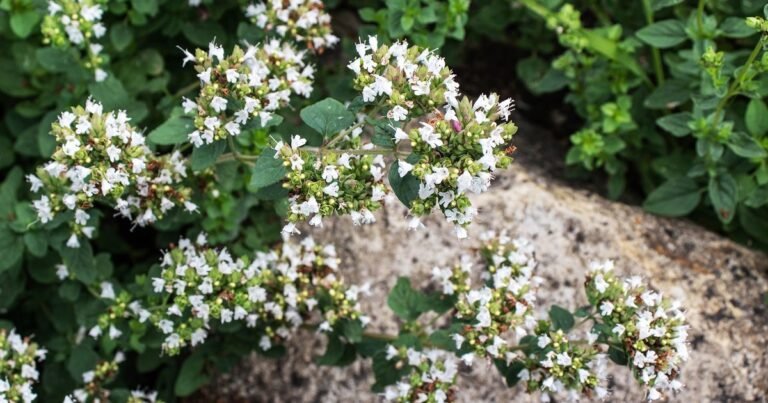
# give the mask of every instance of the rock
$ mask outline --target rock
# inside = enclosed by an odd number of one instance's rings
[[[536,245],[539,274],[547,280],[539,294],[539,306],[555,304],[575,308],[586,303],[582,285],[588,260],[615,258],[619,274],[640,274],[664,294],[684,301],[690,323],[691,360],[683,367],[681,380],[688,386],[672,401],[746,401],[762,399],[768,390],[768,313],[763,299],[768,287],[768,257],[681,220],[663,219],[646,214],[638,208],[616,203],[549,181],[518,165],[498,177],[491,191],[474,199],[481,212],[470,233],[476,235],[486,230],[507,230],[512,234],[530,239]],[[386,306],[386,295],[400,275],[413,276],[416,284],[426,285],[432,266],[453,264],[461,254],[477,243],[457,240],[440,215],[424,221],[428,229],[409,233],[403,208],[394,202],[378,215],[377,224],[354,228],[346,217],[327,223],[323,231],[309,231],[319,240],[336,243],[343,260],[343,272],[350,282],[371,282],[373,294],[362,303],[373,319],[370,331],[395,331],[395,318]],[[322,352],[323,338],[304,331],[291,340],[287,357],[273,361],[256,355],[244,360],[233,372],[220,376],[201,396],[205,401],[324,402],[379,401],[371,391],[372,375],[369,360],[360,360],[347,368],[319,367],[312,360]],[[509,389],[492,366],[476,362],[473,368],[460,374],[457,395],[460,401],[534,401],[539,398],[526,395],[520,386]],[[626,369],[613,366],[612,401],[643,401],[643,393]]]

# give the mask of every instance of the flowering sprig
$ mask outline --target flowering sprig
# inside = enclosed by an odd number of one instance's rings
[[[478,289],[471,286],[473,261],[465,255],[454,269],[433,268],[433,278],[447,299],[438,300],[432,296],[403,288],[393,290],[389,297],[389,304],[398,316],[409,320],[398,337],[388,338],[378,334],[373,340],[391,340],[393,344],[382,347],[373,357],[378,386],[386,386],[385,397],[399,401],[449,401],[453,395],[452,382],[441,379],[446,384],[432,385],[434,379],[425,374],[431,364],[424,364],[421,347],[438,348],[455,354],[454,364],[472,365],[478,359],[493,362],[511,387],[521,381],[529,393],[541,393],[544,400],[552,397],[576,400],[582,397],[605,399],[608,395],[608,374],[606,364],[609,359],[623,366],[628,365],[643,386],[648,386],[648,400],[658,400],[664,392],[678,391],[683,385],[677,379],[680,364],[687,358],[686,327],[679,305],[671,304],[644,286],[637,276],[623,281],[612,274],[612,262],[591,263],[585,286],[590,304],[573,313],[553,305],[547,319],[534,320],[535,291],[540,280],[532,273],[536,265],[532,244],[522,239],[511,239],[505,235],[483,234],[486,244],[478,251],[483,260],[484,286]],[[450,321],[441,328],[430,329],[436,318],[425,328],[411,320],[426,310],[453,313]],[[585,334],[576,330],[590,321],[594,324]],[[453,308],[441,307],[445,301],[453,304]],[[583,318],[577,324],[574,316]],[[437,389],[447,393],[437,395]],[[514,329],[514,338],[508,331]]]
[[[479,289],[472,289],[469,282],[469,275],[472,266],[468,258],[462,259],[462,263],[452,270],[434,268],[433,277],[442,283],[443,291],[449,294],[457,293],[459,298],[456,303],[456,318],[470,322],[452,336],[459,350],[466,342],[472,354],[482,357],[498,358],[507,360],[512,356],[504,334],[513,329],[518,339],[522,337],[536,324],[533,316],[536,290],[541,279],[533,274],[536,263],[530,243],[522,239],[513,240],[506,236],[502,236],[488,243],[482,250],[485,263],[485,271],[486,285]]]
[[[108,76],[102,67],[107,63],[107,58],[101,53],[104,46],[96,42],[106,34],[106,28],[101,21],[106,8],[107,0],[48,0],[48,13],[43,20],[41,29],[44,37],[43,42],[58,47],[75,47],[85,54],[84,67],[94,71],[95,81],[103,81]]]
[[[347,66],[356,74],[355,87],[362,92],[362,101],[383,104],[388,110],[385,115],[394,122],[408,122],[414,119],[422,120],[408,130],[393,126],[395,143],[409,142],[413,157],[397,162],[397,171],[401,179],[409,173],[418,180],[418,197],[401,199],[408,205],[413,216],[420,217],[428,214],[437,206],[449,221],[455,224],[457,234],[461,239],[467,236],[466,227],[477,213],[466,194],[484,192],[489,188],[493,171],[507,167],[511,161],[506,146],[518,129],[513,123],[508,121],[513,104],[509,99],[501,101],[496,94],[482,95],[473,103],[466,97],[459,101],[460,91],[454,75],[441,57],[428,50],[402,42],[380,46],[374,36],[366,42],[357,43],[358,57]],[[419,227],[419,222],[417,217],[411,227]]]
[[[74,403],[105,402],[110,401],[111,391],[107,386],[110,382],[114,380],[119,371],[120,364],[125,361],[125,356],[123,352],[118,351],[111,360],[103,360],[98,362],[93,369],[87,371],[82,374],[82,386],[66,396],[63,401],[65,403]],[[153,391],[146,391],[137,389],[130,392],[130,394],[127,398],[126,403],[162,403],[157,398],[157,392]]]
[[[355,226],[375,222],[374,212],[380,208],[388,190],[383,183],[385,164],[382,154],[376,156],[360,154],[328,152],[324,153],[313,153],[301,148],[307,141],[297,136],[293,136],[289,144],[277,143],[275,158],[282,159],[283,165],[289,169],[283,184],[290,192],[290,211],[288,222],[282,232],[287,235],[298,233],[295,222],[308,220],[310,225],[321,227],[323,217],[349,214]],[[360,139],[359,134],[363,131],[359,128],[351,133],[346,145],[342,144],[348,150],[359,150]]]
[[[688,326],[680,303],[667,300],[659,293],[647,288],[639,277],[631,277],[622,281],[613,272],[613,261],[591,263],[586,284],[587,294],[591,304],[597,307],[604,324],[610,329],[611,339],[616,340],[626,349],[632,371],[638,382],[647,387],[649,400],[656,400],[663,397],[663,393],[681,390],[683,384],[677,380],[680,365],[689,358],[687,343]]]
[[[323,53],[325,49],[332,48],[339,42],[339,38],[332,34],[330,15],[325,11],[323,2],[319,0],[293,0],[289,2],[281,0],[266,0],[248,4],[245,9],[245,16],[251,20],[256,26],[265,30],[268,34],[275,33],[279,36],[288,40],[294,41],[319,54]]]
[[[407,137],[412,149],[412,158],[397,161],[398,176],[402,179],[410,173],[418,182],[418,196],[409,202],[410,212],[416,218],[412,226],[418,226],[418,217],[428,215],[436,208],[440,209],[448,221],[453,223],[458,238],[467,238],[466,228],[478,213],[467,195],[486,192],[490,187],[494,172],[498,169],[506,169],[512,160],[507,154],[515,149],[504,146],[510,142],[518,128],[512,123],[496,124],[507,107],[498,102],[498,97],[494,94],[490,96],[481,96],[472,105],[466,97],[460,102],[458,111],[447,109],[446,114],[436,113],[434,118],[409,131]],[[396,131],[396,135],[403,135],[404,131]]]
[[[293,331],[307,322],[318,311],[322,319],[317,330],[328,332],[348,321],[357,322],[364,326],[369,320],[360,311],[357,295],[366,289],[355,286],[346,286],[336,274],[339,262],[333,247],[318,245],[309,237],[299,244],[286,243],[271,252],[257,252],[254,257],[233,258],[227,249],[217,249],[207,246],[206,236],[201,233],[194,242],[188,239],[181,239],[176,247],[164,253],[160,275],[152,279],[153,291],[161,296],[164,303],[158,305],[155,298],[142,303],[136,301],[128,303],[129,295],[119,296],[108,312],[101,316],[90,334],[97,337],[106,331],[112,339],[122,336],[120,318],[132,318],[141,323],[149,321],[166,336],[162,346],[164,352],[171,355],[178,354],[185,345],[195,346],[204,342],[217,324],[223,325],[241,321],[246,327],[258,329],[259,345],[265,351],[291,337]]]
[[[80,247],[79,238],[82,234],[91,239],[94,230],[93,219],[89,211],[99,200],[113,205],[118,214],[130,219],[139,226],[150,224],[161,218],[174,207],[181,205],[190,212],[197,210],[197,206],[190,201],[191,189],[184,185],[187,169],[181,154],[175,152],[169,155],[155,156],[145,144],[145,137],[129,124],[129,119],[124,111],[105,112],[101,104],[89,98],[84,108],[79,106],[68,112],[63,112],[52,125],[51,131],[58,145],[52,156],[52,160],[26,177],[34,194],[44,189],[44,194],[32,203],[39,220],[44,225],[59,215],[66,213],[72,230],[72,235],[67,243],[68,247]]]
[[[606,364],[606,355],[599,352],[598,348],[592,344],[581,345],[570,341],[566,333],[561,330],[552,330],[549,322],[542,321],[535,331],[537,351],[522,356],[518,361],[522,363],[522,368],[518,375],[519,379],[524,382],[529,393],[537,391],[553,395],[565,395],[571,400],[577,400],[582,395],[604,399],[608,394]]]
[[[34,401],[37,396],[32,387],[39,379],[39,372],[36,365],[46,358],[47,351],[39,347],[28,338],[23,338],[13,330],[0,329],[0,401],[13,402],[23,402],[28,403]]]
[[[421,351],[410,348],[404,348],[398,349],[389,344],[387,354],[387,360],[398,360],[397,366],[407,365],[410,369],[410,373],[402,380],[395,384],[387,387],[384,392],[385,400],[395,402],[430,402],[439,403],[455,401],[455,391],[452,387],[455,385],[458,373],[458,360],[450,354],[438,349],[432,349]]]
[[[324,137],[321,147],[304,147],[307,141],[298,136],[291,136],[290,146],[278,141],[276,154],[290,170],[282,186],[290,190],[293,208],[285,233],[295,232],[295,222],[306,220],[319,227],[322,217],[333,214],[351,214],[355,224],[375,222],[372,214],[389,190],[381,184],[387,161],[379,156],[395,157],[396,161],[389,166],[389,186],[409,209],[413,218],[409,226],[414,229],[422,226],[420,219],[438,208],[454,226],[458,237],[467,238],[467,227],[477,213],[467,195],[488,190],[495,171],[509,166],[514,147],[507,147],[518,127],[508,121],[513,105],[511,100],[501,101],[496,94],[483,95],[473,102],[466,97],[460,100],[459,87],[445,61],[433,52],[404,42],[380,46],[375,36],[357,45],[358,57],[348,65],[356,74],[354,87],[362,92],[362,96],[346,106],[335,100],[325,100],[302,110],[301,118]],[[336,184],[340,164],[348,167],[344,181]],[[357,160],[362,169],[354,168],[351,160]],[[337,193],[345,198],[339,205]]]
[[[201,87],[195,101],[184,98],[183,106],[185,113],[193,115],[196,130],[188,134],[189,141],[196,147],[233,136],[238,136],[251,120],[258,117],[262,127],[271,120],[276,110],[287,105],[292,95],[307,97],[311,94],[314,74],[314,68],[304,61],[305,51],[298,51],[290,45],[276,40],[271,40],[259,45],[248,45],[244,50],[236,45],[231,54],[225,57],[223,48],[214,42],[210,43],[208,52],[198,48],[194,54],[182,49],[186,56],[183,63],[192,62],[199,78]]]

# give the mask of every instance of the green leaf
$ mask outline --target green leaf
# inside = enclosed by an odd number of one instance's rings
[[[688,100],[691,92],[686,81],[673,79],[671,79],[666,81],[652,92],[644,101],[644,106],[650,109],[671,109],[679,105]]]
[[[46,254],[48,246],[48,236],[45,232],[41,231],[31,231],[26,233],[25,233],[23,237],[25,246],[30,253],[34,256],[38,257],[42,257]]]
[[[372,367],[376,383],[372,387],[373,392],[382,392],[386,386],[394,384],[409,372],[410,367],[405,365],[401,366],[396,366],[397,360],[387,360],[385,351],[381,351],[373,356],[372,363]]]
[[[693,179],[685,177],[676,177],[667,181],[649,194],[643,205],[645,210],[655,214],[666,216],[682,216],[687,214],[694,210],[699,203],[701,198],[701,193],[700,188]]]
[[[753,136],[761,137],[768,133],[768,106],[760,99],[754,98],[749,103],[745,115],[745,123],[748,130]]]
[[[762,186],[752,191],[748,198],[744,202],[744,204],[750,207],[754,208],[758,208],[768,203],[768,187]]]
[[[753,137],[743,132],[735,132],[729,137],[727,145],[735,154],[745,158],[762,158],[768,155],[768,153],[758,141]]]
[[[574,316],[567,310],[557,305],[553,305],[550,309],[549,316],[556,330],[562,330],[566,332],[574,326],[575,322]]]
[[[81,291],[81,284],[75,281],[68,280],[65,281],[59,286],[58,293],[59,296],[66,301],[73,302],[77,300],[79,296]]]
[[[415,21],[414,17],[407,14],[404,14],[401,18],[400,22],[402,28],[405,32],[409,32],[414,25]]]
[[[22,237],[16,234],[4,225],[0,225],[0,254],[3,258],[0,258],[0,273],[12,267],[21,259],[24,249],[24,242]]]
[[[36,50],[35,53],[36,58],[41,67],[47,71],[52,72],[65,72],[72,68],[76,61],[71,52],[66,49],[55,47],[44,47]]]
[[[418,198],[419,180],[410,172],[401,178],[398,171],[399,161],[395,161],[391,166],[388,176],[390,186],[398,198],[405,206],[410,207],[412,201]]]
[[[678,20],[664,20],[649,25],[637,31],[636,36],[645,43],[658,48],[669,48],[684,42],[687,38],[684,24]]]
[[[137,12],[151,16],[155,16],[158,11],[158,0],[131,0],[132,6]]]
[[[720,31],[725,37],[732,38],[745,38],[753,35],[757,33],[757,31],[749,27],[746,22],[744,18],[740,17],[727,17],[720,26]]]
[[[516,73],[530,91],[537,95],[557,91],[565,87],[568,83],[567,77],[559,70],[552,68],[549,63],[538,57],[533,56],[518,62],[516,69]]]
[[[37,214],[29,202],[19,202],[14,207],[14,220],[10,224],[11,229],[19,233],[23,233],[29,231],[33,223],[38,219]]]
[[[132,43],[134,39],[134,35],[132,30],[126,22],[110,25],[110,39],[113,45],[118,52],[121,52],[127,48]]]
[[[13,32],[18,36],[22,38],[28,37],[32,32],[40,21],[42,17],[40,14],[33,9],[28,9],[21,11],[12,13],[10,19],[10,26]]]
[[[682,137],[690,133],[691,131],[687,123],[693,120],[691,112],[682,112],[664,116],[656,120],[656,124],[668,132],[677,137]]]
[[[362,340],[363,330],[364,330],[362,324],[359,320],[344,320],[342,324],[342,331],[345,338],[352,343],[358,343]]]
[[[743,206],[739,206],[738,212],[739,222],[744,230],[755,239],[768,245],[768,216],[765,212],[766,209],[753,209]]]
[[[93,253],[90,242],[81,240],[81,246],[78,248],[71,248],[63,245],[59,251],[63,261],[71,273],[75,275],[76,279],[87,285],[93,284],[97,277],[97,270],[94,261]]]
[[[210,20],[199,22],[188,22],[183,25],[182,31],[185,37],[196,46],[207,47],[209,45],[210,41],[216,38],[217,43],[226,43],[227,39],[227,33],[221,25],[214,21],[209,19]]]
[[[622,366],[626,366],[628,364],[629,360],[628,354],[622,349],[620,349],[614,346],[610,346],[608,351],[608,355],[611,360],[618,365]]]
[[[623,66],[645,81],[650,82],[642,67],[638,63],[635,55],[631,54],[619,46],[618,42],[610,39],[604,29],[598,29],[588,30],[584,29],[583,34],[587,40],[587,44],[590,49]]]
[[[152,143],[159,145],[172,145],[186,142],[188,138],[188,134],[194,130],[194,121],[189,117],[181,115],[179,116],[173,116],[148,134],[148,140]]]
[[[387,304],[397,316],[406,321],[412,321],[419,317],[423,313],[430,309],[425,307],[424,298],[422,294],[412,288],[410,280],[405,277],[399,277],[395,286],[388,295]]]
[[[15,160],[15,154],[13,150],[13,146],[9,139],[5,137],[0,137],[0,169],[3,169],[13,164]]]
[[[261,200],[278,200],[286,198],[289,194],[288,190],[283,187],[281,183],[276,183],[266,187],[256,190],[255,197]]]
[[[652,0],[652,5],[651,3],[652,10],[657,11],[662,9],[668,7],[679,4],[680,4],[685,0]]]
[[[723,223],[730,223],[734,217],[736,205],[739,199],[738,184],[734,177],[728,173],[721,173],[716,176],[711,177],[709,183],[709,196],[718,217]]]
[[[300,112],[300,117],[306,124],[319,133],[326,137],[333,135],[350,126],[354,123],[355,116],[345,106],[335,99],[327,98],[304,108]]]
[[[333,335],[329,335],[325,353],[320,357],[315,360],[317,364],[322,365],[333,365],[337,363],[342,357],[345,349],[344,344],[338,337],[334,337]]]
[[[743,38],[748,37],[757,33],[757,31],[753,29],[746,25],[745,19],[740,17],[727,17],[720,26],[719,28],[723,36],[733,38]]]
[[[194,148],[190,158],[190,166],[193,171],[200,171],[214,165],[219,156],[223,154],[227,146],[227,142],[223,140],[220,140],[213,143],[204,145],[200,147]]]
[[[67,362],[67,369],[71,377],[78,383],[82,381],[82,374],[95,368],[99,360],[99,356],[88,343],[82,343],[75,346],[70,353]]]
[[[191,395],[194,392],[209,381],[209,376],[204,373],[205,355],[200,351],[189,356],[182,365],[175,382],[174,389],[174,393],[178,396],[182,397]]]
[[[271,185],[279,182],[287,174],[282,158],[275,158],[276,151],[271,148],[265,148],[262,152],[257,160],[253,169],[249,187],[253,191],[264,188]]]
[[[494,364],[499,371],[504,377],[508,387],[513,387],[520,381],[519,375],[522,370],[526,368],[524,363],[520,361],[516,360],[507,365],[506,361],[502,360],[494,360]]]

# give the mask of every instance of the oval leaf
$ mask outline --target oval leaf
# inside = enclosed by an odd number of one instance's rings
[[[685,177],[677,177],[669,180],[649,194],[643,205],[645,210],[655,214],[666,216],[682,216],[687,214],[694,210],[699,203],[701,198],[700,188],[693,179]]]

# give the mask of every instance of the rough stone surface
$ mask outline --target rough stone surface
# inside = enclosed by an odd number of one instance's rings
[[[644,213],[637,208],[616,203],[548,181],[517,166],[499,177],[490,192],[475,199],[481,213],[472,230],[473,235],[488,230],[503,230],[532,240],[536,247],[540,274],[547,280],[539,295],[540,304],[554,303],[575,308],[585,302],[582,285],[586,261],[594,259],[616,258],[619,274],[641,274],[666,295],[681,299],[687,307],[691,328],[691,360],[683,368],[682,379],[688,388],[670,400],[693,402],[724,401],[738,402],[764,399],[768,389],[768,314],[763,298],[768,288],[768,258],[683,221],[657,218]],[[395,318],[386,307],[386,294],[400,275],[414,276],[415,284],[426,284],[432,266],[450,264],[475,244],[471,241],[458,241],[441,217],[435,216],[425,222],[427,229],[420,232],[406,232],[407,221],[402,208],[393,203],[379,214],[379,222],[373,226],[353,227],[346,218],[327,223],[323,231],[312,233],[318,239],[335,242],[344,261],[344,274],[353,282],[371,282],[373,293],[362,305],[373,316],[372,331],[394,331]],[[322,339],[306,331],[292,340],[287,357],[275,361],[255,356],[246,359],[233,373],[220,377],[201,397],[208,401],[321,402],[365,402],[379,400],[370,390],[372,379],[369,360],[362,360],[346,368],[318,367],[312,359],[322,351]],[[464,371],[460,377],[458,398],[466,402],[537,401],[538,397],[527,396],[520,387],[508,389],[494,368],[477,362],[472,369]],[[643,401],[642,389],[634,384],[626,369],[614,367],[611,401]]]

